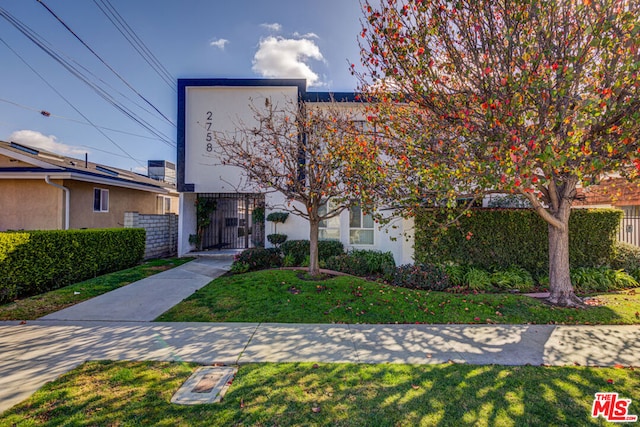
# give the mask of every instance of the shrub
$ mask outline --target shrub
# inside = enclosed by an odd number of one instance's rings
[[[633,277],[621,270],[615,270],[608,268],[580,268],[571,269],[571,281],[577,292],[583,293],[602,292],[606,292],[626,288],[638,286],[638,282]]]
[[[450,285],[449,280],[444,268],[441,266],[430,264],[418,264],[414,265],[406,264],[395,268],[390,281],[392,285],[413,289],[441,291],[447,289]]]
[[[275,233],[276,234],[271,234],[267,235],[267,240],[272,244],[276,246],[278,246],[285,242],[287,239],[287,235],[283,234]]]
[[[232,269],[235,264],[246,264],[249,268],[245,271],[252,271],[270,268],[280,267],[282,263],[281,253],[279,249],[275,248],[251,248],[245,250],[238,255],[233,264]],[[235,267],[239,269],[240,267]]]
[[[266,220],[271,222],[278,223],[284,223],[287,219],[290,213],[286,212],[272,212],[267,215]]]
[[[534,289],[534,280],[530,273],[521,267],[512,266],[505,270],[499,270],[494,272],[491,276],[491,283],[496,287],[503,290],[516,290],[522,292],[528,292]]]
[[[486,291],[492,288],[491,280],[490,276],[488,272],[479,268],[470,268],[466,273],[464,277],[466,284],[469,289],[476,291]]]
[[[288,240],[281,245],[280,248],[285,257],[289,255],[293,258],[295,266],[301,266],[304,262],[306,257],[309,257],[310,251],[310,242],[307,240]],[[344,245],[339,241],[318,241],[318,254],[319,262],[326,261],[329,257],[342,254],[344,253]]]
[[[459,224],[444,230],[438,226],[448,219],[446,211],[423,210],[416,215],[415,255],[417,262],[468,264],[488,270],[505,269],[512,265],[518,265],[536,276],[548,273],[548,226],[534,211],[526,209],[478,209],[472,211],[471,216],[463,216],[458,220]],[[577,209],[572,212],[570,219],[570,262],[573,267],[596,267],[610,264],[615,252],[616,235],[622,211],[609,209]]]
[[[449,282],[454,286],[464,286],[466,282],[465,281],[466,267],[459,265],[451,264],[444,267],[445,271],[449,278]]]
[[[230,272],[234,274],[240,274],[248,272],[250,267],[249,264],[242,262],[234,262],[230,268]]]
[[[615,269],[622,269],[629,273],[635,272],[640,269],[640,247],[639,247],[622,242],[617,242],[614,249],[614,255],[610,266]]]
[[[0,301],[9,301],[18,297],[29,296],[55,289],[103,274],[132,267],[141,261],[145,251],[145,231],[141,229],[121,229],[61,230],[35,231],[0,233]]]
[[[345,254],[330,257],[326,261],[326,267],[329,269],[346,273],[362,277],[371,276],[381,276],[395,268],[395,262],[391,252],[384,252],[369,250],[353,250]]]

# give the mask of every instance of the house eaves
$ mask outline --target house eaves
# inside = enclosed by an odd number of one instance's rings
[[[81,172],[65,170],[60,168],[53,168],[49,164],[47,169],[35,168],[0,168],[0,179],[40,179],[44,180],[47,175],[50,179],[67,180],[72,180],[96,184],[113,186],[161,194],[170,194],[169,189],[163,187],[150,184],[134,182],[116,177],[110,177],[89,172]]]

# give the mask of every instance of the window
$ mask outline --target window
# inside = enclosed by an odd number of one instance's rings
[[[93,208],[94,212],[108,212],[109,208],[109,190],[105,189],[94,188],[94,197]]]
[[[167,214],[171,212],[171,199],[170,197],[162,196],[157,196],[157,213],[160,214]]]
[[[319,240],[340,240],[340,219],[339,215],[330,218],[322,221],[320,221],[319,227]],[[329,209],[333,209],[337,206],[332,202],[330,200],[327,204],[320,206],[319,211],[319,215],[322,216],[327,214],[327,206]]]
[[[371,214],[365,213],[362,210],[360,206],[351,206],[349,211],[350,215],[349,234],[349,240],[351,245],[374,245],[374,222]]]

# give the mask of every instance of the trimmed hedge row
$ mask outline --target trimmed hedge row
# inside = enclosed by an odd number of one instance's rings
[[[516,264],[537,276],[546,274],[548,270],[548,232],[547,225],[534,211],[522,209],[479,209],[472,211],[471,216],[462,216],[459,220],[459,225],[441,231],[438,225],[446,221],[448,215],[444,211],[423,210],[416,216],[415,258],[418,263],[444,264],[448,262],[479,267],[486,269],[505,269]],[[570,262],[572,267],[596,267],[611,264],[615,253],[616,235],[623,211],[608,209],[577,209],[572,211],[570,219]]]
[[[7,302],[19,297],[34,295],[58,288],[106,273],[121,270],[135,265],[142,260],[145,249],[145,229],[91,229],[89,230],[61,230],[14,232],[0,232],[0,302]]]

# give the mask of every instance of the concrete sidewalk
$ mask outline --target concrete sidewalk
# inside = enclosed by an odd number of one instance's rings
[[[202,257],[167,271],[162,272],[139,281],[43,317],[40,320],[101,321],[133,321],[150,322],[169,309],[183,300],[215,278],[225,273],[229,268],[232,262],[231,258],[224,259],[208,258]]]
[[[291,362],[306,361],[321,362],[430,364],[452,362],[456,363],[522,365],[545,365],[640,366],[640,328],[636,326],[475,325],[361,325],[329,324],[185,323],[150,323],[158,316],[227,270],[232,260],[200,258],[188,263],[26,324],[15,322],[0,322],[0,412],[28,397],[45,383],[87,360],[124,360],[185,361],[207,364],[217,363],[236,364],[255,362]]]
[[[316,362],[432,364],[449,362],[474,364],[533,365],[553,365],[612,366],[616,364],[627,366],[640,366],[640,329],[636,326],[476,325],[334,325],[330,324],[172,323],[31,321],[24,325],[13,322],[0,322],[0,412],[28,397],[42,385],[87,360],[131,360],[186,361],[204,364],[221,363],[234,365],[255,362],[288,362],[311,361]]]

